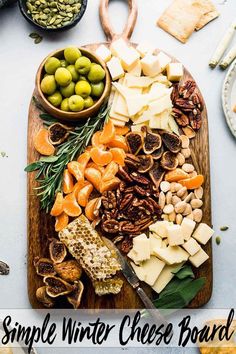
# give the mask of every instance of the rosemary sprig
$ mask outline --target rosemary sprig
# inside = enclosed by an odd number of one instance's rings
[[[63,173],[66,166],[69,162],[73,160],[83,152],[88,145],[94,133],[98,130],[102,129],[104,123],[108,117],[109,108],[106,103],[101,109],[96,117],[88,119],[86,123],[76,126],[74,130],[70,132],[68,139],[60,145],[55,155],[47,157],[43,157],[38,161],[32,163],[25,168],[26,173],[27,172],[37,171],[35,178],[39,185],[39,186],[35,188],[40,199],[41,208],[48,212],[52,207],[56,193],[62,190]]]

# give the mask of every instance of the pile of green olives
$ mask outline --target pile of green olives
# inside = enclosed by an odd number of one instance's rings
[[[78,112],[93,106],[95,100],[99,99],[102,95],[105,87],[104,81],[105,77],[105,71],[101,65],[93,62],[87,57],[83,55],[77,47],[69,47],[64,50],[64,58],[61,60],[55,57],[51,57],[46,60],[44,67],[45,73],[40,85],[42,91],[46,96],[48,101],[54,106],[61,109],[63,111],[70,112]]]

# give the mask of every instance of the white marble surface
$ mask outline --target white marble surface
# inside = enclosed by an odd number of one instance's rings
[[[89,0],[87,11],[79,25],[67,32],[55,34],[43,34],[44,40],[36,46],[28,36],[35,29],[27,23],[18,10],[17,6],[0,10],[0,119],[1,123],[0,136],[0,151],[5,151],[8,157],[0,157],[0,259],[10,264],[11,271],[9,276],[0,278],[0,306],[6,308],[30,308],[27,295],[26,271],[26,176],[23,170],[26,164],[27,121],[28,106],[34,86],[34,79],[37,68],[41,61],[50,51],[72,44],[80,45],[105,40],[104,35],[99,22],[98,11],[99,0]],[[225,122],[221,106],[221,88],[225,73],[218,69],[210,70],[208,66],[208,61],[224,31],[235,18],[236,10],[236,0],[229,0],[222,6],[223,0],[215,0],[221,14],[220,18],[210,24],[198,33],[194,33],[188,43],[183,45],[163,31],[155,26],[155,22],[170,0],[138,0],[139,12],[138,21],[132,37],[133,42],[148,39],[159,47],[175,56],[186,65],[198,82],[206,101],[209,117],[213,223],[217,235],[221,235],[222,242],[218,247],[213,239],[214,263],[214,284],[213,295],[206,307],[213,308],[234,307],[236,295],[235,278],[235,253],[236,241],[235,205],[236,187],[235,181],[236,169],[235,160],[236,142],[229,132]],[[115,1],[111,4],[110,13],[116,29],[121,29],[126,17],[126,7],[122,1]],[[221,225],[229,225],[229,230],[225,233],[218,231]],[[46,353],[63,353],[63,351],[49,349],[42,352]],[[103,354],[104,350],[95,350]],[[144,353],[144,349],[135,352]],[[178,353],[185,353],[181,349]],[[83,352],[89,353],[92,349]],[[122,352],[117,349],[115,353]]]

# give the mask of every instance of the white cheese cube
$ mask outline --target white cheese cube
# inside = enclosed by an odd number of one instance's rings
[[[161,72],[161,68],[156,56],[148,54],[141,60],[142,70],[144,74],[144,75],[148,76],[153,77],[157,75]]]
[[[130,74],[137,77],[140,77],[142,72],[142,69],[140,60],[138,60],[135,66],[130,70],[129,71]]]
[[[136,49],[140,54],[142,58],[148,53],[151,54],[153,54],[155,50],[155,46],[153,44],[146,42],[140,42],[136,48]]]
[[[139,265],[140,263],[140,261],[138,261],[137,256],[137,252],[133,249],[132,248],[128,254],[126,255],[135,262],[134,263]]]
[[[178,81],[182,78],[183,74],[183,65],[180,63],[171,63],[167,65],[167,76],[169,81]]]
[[[152,287],[152,289],[158,293],[159,293],[166,287],[169,282],[173,279],[174,275],[172,272],[176,269],[176,265],[175,264],[173,265],[166,265],[163,269],[156,281]],[[184,264],[184,263],[185,262],[181,263]]]
[[[115,56],[119,57],[120,53],[124,52],[125,51],[129,48],[126,42],[121,38],[120,39],[113,41],[110,46],[111,53]]]
[[[132,262],[130,263],[132,267],[140,281],[144,281],[145,279],[145,272],[143,268],[144,267],[138,266],[134,263]]]
[[[171,226],[167,226],[167,230],[168,240],[170,246],[174,246],[183,245],[184,243],[184,239],[181,227],[180,225],[169,225]]]
[[[129,72],[131,70],[135,67],[139,60],[140,56],[138,52],[133,48],[132,47],[128,47],[128,48],[120,53],[119,52],[119,57],[121,61],[123,69]]]
[[[102,60],[106,62],[110,60],[112,55],[111,51],[104,45],[100,45],[102,46],[99,46],[95,52],[97,56],[99,56]]]
[[[144,262],[143,263],[141,267],[142,267],[145,275],[145,279],[144,280],[148,285],[153,286],[158,277],[163,269],[165,265],[165,263],[159,259],[153,256],[151,256],[150,259]]]
[[[161,71],[163,71],[171,61],[171,58],[169,56],[162,52],[159,52],[158,56],[157,54],[157,58],[159,62],[160,68],[161,66]]]
[[[196,254],[190,257],[189,258],[189,262],[190,260],[191,264],[197,268],[203,264],[208,258],[209,260],[209,257],[205,251],[201,248]]]
[[[155,248],[153,251],[154,254],[159,258],[169,265],[175,264],[176,263],[180,263],[184,261],[187,261],[189,257],[189,254],[179,246],[169,246],[166,248]]]
[[[169,224],[169,222],[167,221],[157,221],[157,222],[149,226],[149,229],[150,231],[155,233],[162,238],[167,238],[168,234],[167,236],[167,227]]]
[[[172,108],[172,102],[170,96],[171,95],[164,95],[164,96],[160,98],[155,101],[154,101],[149,104],[149,108],[154,115],[160,114],[161,113],[166,110],[168,110]]]
[[[182,247],[187,251],[190,255],[191,256],[195,255],[201,248],[201,246],[197,243],[195,239],[191,237],[188,241],[184,243]]]
[[[200,243],[204,245],[208,242],[214,233],[214,230],[207,225],[208,224],[202,223],[201,222],[193,234],[193,237]]]
[[[125,122],[123,121],[118,120],[110,117],[111,120],[115,126],[120,127],[124,127],[125,126]]]
[[[149,235],[150,245],[150,254],[153,255],[155,254],[153,252],[154,248],[160,248],[162,245],[162,239],[158,236],[153,236],[156,234],[151,234]]]
[[[113,81],[117,80],[123,77],[124,75],[124,71],[122,66],[121,63],[120,59],[113,56],[111,60],[107,62],[107,66],[108,68]]]
[[[143,261],[149,259],[150,259],[150,242],[146,235],[144,234],[142,234],[133,238],[133,249],[137,254],[136,260],[139,261]]]
[[[196,225],[196,221],[195,223],[194,221],[190,219],[185,217],[182,222],[181,225],[182,230],[184,238],[186,241],[190,239],[191,236]]]

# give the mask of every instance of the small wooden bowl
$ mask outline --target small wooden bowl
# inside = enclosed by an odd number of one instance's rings
[[[46,57],[40,65],[36,75],[36,85],[37,97],[39,101],[45,110],[54,117],[64,121],[69,121],[74,122],[79,121],[82,119],[86,119],[95,115],[99,110],[101,106],[105,101],[109,95],[111,90],[111,82],[110,75],[106,66],[105,62],[101,61],[95,54],[88,50],[84,48],[79,48],[82,54],[87,57],[92,61],[101,65],[105,71],[106,75],[105,76],[105,87],[102,96],[96,101],[95,101],[94,105],[89,108],[83,110],[79,112],[65,112],[60,109],[55,107],[49,102],[44,94],[41,89],[40,84],[44,74],[44,67],[46,60],[50,57],[54,56],[62,60],[63,56],[64,49],[56,50],[58,51],[53,52]]]

